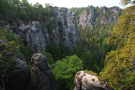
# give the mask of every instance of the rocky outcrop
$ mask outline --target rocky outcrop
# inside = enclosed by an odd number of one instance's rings
[[[22,54],[18,54],[16,57],[15,53],[17,52],[13,51],[12,52],[13,48],[14,47],[10,48],[11,47],[11,43],[8,43],[8,42],[1,39],[0,40],[0,51],[2,56],[1,59],[1,63],[0,65],[2,65],[2,62],[5,66],[6,67],[0,66],[0,90],[2,89],[3,90],[30,90],[30,72],[27,66],[26,60],[25,59]],[[4,73],[2,72],[6,72],[3,70],[8,70],[8,72]],[[2,53],[4,49],[6,50],[4,51],[6,52]],[[8,45],[8,47],[4,47],[6,46]],[[2,71],[1,69],[2,67]]]
[[[33,50],[34,51],[38,52],[43,51],[45,51],[47,47],[51,40],[49,39],[52,38],[53,38],[54,41],[57,46],[59,46],[61,42],[64,42],[65,46],[74,47],[77,43],[79,39],[79,35],[76,23],[75,14],[73,13],[69,10],[65,8],[63,8],[51,7],[52,11],[53,9],[55,20],[55,22],[53,26],[53,29],[51,30],[52,33],[50,33],[50,30],[49,32],[46,27],[44,27],[42,23],[38,21],[33,21],[31,25],[27,25],[23,24],[20,26],[18,32],[22,38],[26,41],[30,43]],[[45,21],[44,23],[46,23]],[[51,36],[49,35],[51,34]],[[50,18],[51,20],[51,17]]]
[[[28,66],[27,68],[27,64],[23,56],[21,55],[20,54],[16,60],[15,59],[16,63],[15,66],[13,66],[10,70],[10,74],[7,82],[6,83],[6,90],[30,90],[31,86],[30,85],[30,72]]]
[[[100,20],[100,24],[111,24],[113,22],[117,22],[117,18],[119,17],[120,13],[121,12],[119,7],[113,6],[115,7],[108,8],[104,7],[103,6],[102,11],[104,15],[105,16],[102,16]],[[106,14],[110,14],[107,18],[106,15]],[[107,13],[107,12],[108,12],[109,13]]]
[[[53,9],[55,14],[56,20],[56,22],[55,27],[57,27],[53,30],[55,43],[58,45],[60,42],[60,41],[64,41],[64,44],[67,46],[71,47],[71,48],[75,46],[76,45],[78,40],[79,40],[79,35],[77,26],[76,22],[75,13],[72,12],[66,8],[60,8],[54,7],[54,9]]]
[[[48,43],[50,42],[48,31],[44,26],[43,28],[43,24],[38,21],[33,21],[31,25],[27,25],[23,24],[19,27],[19,31],[18,31],[20,35],[23,39],[31,44],[31,46],[32,50],[36,52],[45,51],[46,48]]]
[[[45,56],[39,53],[33,55],[31,60],[33,64],[32,67],[31,72],[27,65],[26,61],[22,54],[17,50],[15,50],[16,48],[16,46],[11,46],[14,45],[10,42],[8,42],[4,40],[0,39],[0,54],[2,55],[0,61],[0,90],[57,90],[57,84],[55,78],[55,77],[50,69],[49,65]],[[4,49],[4,54],[3,52]],[[6,70],[6,74],[5,72]]]
[[[81,15],[79,20],[79,24],[82,25],[82,28],[86,28],[87,26],[91,26],[95,23],[93,23],[94,15],[94,10],[92,9],[88,10],[89,11],[85,10],[84,10],[82,15]]]
[[[83,29],[88,27],[87,26],[91,27],[89,26],[94,26],[95,23],[102,24],[111,24],[113,22],[117,22],[117,18],[119,17],[121,11],[122,10],[118,7],[115,6],[110,8],[104,7],[103,6],[100,13],[99,9],[94,7],[89,9],[84,9],[84,10],[81,15],[79,19],[79,25],[81,25]]]
[[[74,83],[74,90],[107,90],[105,88],[105,84],[95,75],[90,74],[84,71],[80,71],[76,73]]]
[[[33,55],[31,59],[32,63],[33,63],[31,71],[31,80],[32,90],[57,90],[57,85],[55,77],[50,69],[50,67],[45,56],[43,54],[37,53]]]

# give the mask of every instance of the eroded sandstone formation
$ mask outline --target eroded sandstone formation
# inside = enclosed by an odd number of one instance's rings
[[[54,75],[50,69],[50,67],[45,56],[44,55],[40,53],[37,53],[33,55],[31,59],[32,63],[33,63],[31,71],[31,80],[32,90],[57,90],[57,85],[56,80]]]
[[[9,44],[8,42],[1,39],[0,40],[0,52],[4,52],[2,51],[5,50],[5,52],[0,54],[3,56],[1,56],[1,60],[0,61],[1,61],[0,68],[1,72],[0,70],[0,90],[29,90],[31,89],[30,82],[30,71],[28,67],[27,66],[26,60],[25,59],[21,53],[18,53],[17,57],[15,54],[16,54],[16,51],[12,51],[13,48],[10,48],[11,44],[11,43]],[[7,45],[8,45],[8,47],[3,47]],[[3,70],[7,70],[6,72]],[[2,67],[2,71],[1,69]],[[8,67],[10,68],[7,68]]]
[[[119,17],[121,11],[122,10],[118,7],[115,6],[110,8],[104,7],[103,7],[100,13],[101,14],[99,15],[95,15],[100,12],[95,11],[97,10],[93,8],[87,9],[89,10],[84,10],[79,19],[79,25],[83,26],[81,27],[83,28],[87,28],[87,26],[91,27],[89,26],[94,26],[94,25],[96,21],[95,21],[98,17],[98,21],[96,22],[100,22],[97,24],[110,24],[114,22],[117,22],[117,18]],[[109,14],[111,15],[108,15]]]
[[[95,23],[93,23],[94,15],[94,10],[92,9],[88,10],[90,11],[84,10],[82,15],[81,15],[79,20],[79,24],[82,25],[82,28],[86,28],[87,26],[91,26]]]
[[[76,73],[74,83],[74,90],[106,90],[105,87],[105,85],[103,81],[102,81],[95,75],[90,74],[84,71],[80,71]]]
[[[39,53],[33,55],[32,58],[32,64],[33,62],[32,68],[30,73],[30,69],[29,69],[25,59],[21,53],[19,51],[13,50],[14,48],[8,48],[3,45],[8,45],[8,47],[12,46],[10,45],[12,44],[7,42],[7,41],[0,39],[0,52],[3,52],[1,51],[6,50],[5,52],[1,54],[2,56],[0,58],[1,58],[0,63],[1,61],[0,68],[0,90],[57,90],[58,87],[56,82],[55,77],[50,69],[50,67],[45,56]],[[9,65],[11,66],[7,69],[6,67],[10,66]],[[6,72],[5,74],[5,70],[7,70]],[[15,55],[16,54],[18,55]]]
[[[29,25],[21,24],[18,30],[18,32],[22,38],[26,41],[30,43],[33,50],[34,51],[38,52],[43,51],[45,51],[47,47],[51,40],[49,39],[52,38],[57,46],[59,46],[61,42],[64,42],[65,46],[68,46],[72,48],[76,45],[79,39],[79,35],[77,26],[76,22],[75,13],[72,12],[66,8],[60,8],[54,7],[50,7],[53,11],[55,20],[54,21],[53,27],[50,32],[43,24],[44,23],[46,23],[46,21],[42,22],[37,21],[33,21],[32,24]],[[51,32],[53,33],[50,33]]]

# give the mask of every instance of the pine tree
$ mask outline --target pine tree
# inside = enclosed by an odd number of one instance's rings
[[[99,74],[101,75],[103,79],[107,80],[109,85],[115,89],[118,90],[135,90],[135,69],[133,63],[134,60],[135,62],[135,5],[129,7],[123,11],[121,16],[119,17],[118,22],[114,27],[114,29],[110,37],[109,36],[108,44],[115,44],[117,47],[115,51],[110,51],[106,57],[105,62],[105,66],[101,73]],[[128,4],[130,0],[124,0],[122,1]]]

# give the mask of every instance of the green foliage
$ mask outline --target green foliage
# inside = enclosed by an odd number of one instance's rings
[[[21,52],[24,56],[24,57],[27,61],[28,67],[31,68],[31,66],[30,59],[32,55],[31,54],[31,50],[29,45],[24,46],[23,41],[24,40],[19,39],[17,35],[12,33],[12,30],[8,29],[10,28],[4,29],[0,27],[0,39],[1,39],[3,43],[0,43],[0,78],[2,81],[2,86],[5,87],[5,83],[7,82],[9,74],[9,72],[12,66],[13,67],[16,63],[16,61],[15,61],[19,54],[20,56]]]
[[[3,76],[7,75],[7,73],[11,67],[12,66],[14,65],[16,57],[17,57],[19,50],[19,46],[14,43],[16,42],[13,41],[11,41],[5,44],[2,44],[1,42],[0,47],[0,63],[1,61],[0,66],[0,70],[1,68],[3,75],[2,73]],[[3,54],[4,55],[8,53],[13,53],[8,55],[6,55],[8,56],[4,58]]]
[[[42,54],[46,56],[47,60],[49,63],[51,65],[55,63],[55,60],[54,60],[52,55],[51,54],[44,51],[45,52],[41,52]]]
[[[105,25],[103,25],[99,24],[98,26],[96,25],[92,27],[84,29],[83,30],[81,26],[78,27],[80,35],[80,39],[81,39],[79,44],[72,50],[73,52],[71,53],[76,54],[82,59],[83,63],[83,65],[84,69],[93,70],[91,71],[97,72],[97,73],[101,71],[104,66],[104,60],[107,53],[108,52],[113,49],[114,51],[115,49],[115,45],[108,45],[107,42],[108,44],[107,40],[108,36],[110,36],[113,29],[113,24]]]
[[[121,4],[125,6],[125,5],[132,4],[134,5],[135,4],[135,0],[121,0]]]
[[[1,82],[3,87],[5,87],[5,83],[7,82],[7,79],[10,73],[9,74],[11,67],[12,69],[12,66],[16,64],[15,62],[16,58],[19,53],[19,47],[20,46],[16,45],[15,41],[11,41],[7,43],[1,43],[0,46],[0,77],[1,75],[0,80],[3,82]]]
[[[102,81],[101,77],[96,73],[95,73],[92,71],[87,71],[86,69],[85,73],[87,73],[98,77],[99,81]]]
[[[77,71],[81,70],[82,68],[82,60],[75,55],[71,56],[67,56],[64,60],[63,58],[61,62],[60,60],[55,63],[53,70],[52,70],[58,82],[60,89],[60,90],[64,90],[62,89],[65,88],[65,90],[67,89],[68,90],[73,90],[73,85],[74,77]]]
[[[113,29],[114,22],[110,24],[101,24],[100,22],[102,18],[102,17],[106,17],[106,20],[109,20],[114,14],[110,8],[102,7],[98,7],[89,6],[85,8],[71,8],[72,11],[76,13],[76,20],[80,36],[80,44],[73,49],[72,51],[73,54],[77,54],[82,60],[83,61],[83,65],[84,69],[92,70],[93,71],[99,73],[102,69],[104,66],[104,62],[106,54],[111,50],[115,50],[116,48],[116,46],[112,44],[108,45],[107,38],[110,36]],[[86,28],[82,28],[82,27],[79,23],[80,16],[82,15],[84,10],[88,12],[86,13],[89,14],[89,10],[92,9],[94,10],[93,26],[87,26]],[[103,8],[106,8],[106,12],[104,14],[103,12]],[[120,15],[120,12],[117,14]]]
[[[52,37],[51,39],[50,37],[51,43],[48,44],[47,51],[49,53],[52,55],[53,55],[54,60],[56,61],[66,57],[66,56],[71,55],[73,54],[71,53],[69,47],[65,46],[63,41],[62,40],[59,46],[56,45]]]
[[[25,22],[36,21],[44,22],[45,21],[44,25],[45,23],[45,25],[49,30],[53,28],[52,25],[53,27],[54,21],[56,19],[51,20],[49,19],[54,18],[55,18],[54,14],[52,10],[49,6],[49,4],[46,4],[46,6],[44,9],[43,6],[41,4],[37,3],[32,6],[33,5],[29,4],[27,0],[0,0],[0,14],[1,12],[0,18],[4,19],[6,21],[16,21],[17,24],[19,20],[19,22],[21,21]]]
[[[115,51],[110,51],[106,57],[105,62],[105,66],[101,73],[100,73],[104,79],[108,81],[108,84],[114,88],[114,89],[119,90],[134,90],[135,88],[135,80],[134,75],[135,77],[135,72],[133,68],[133,62],[135,59],[135,24],[133,23],[135,20],[135,13],[134,15],[135,10],[135,6],[132,6],[123,11],[121,16],[119,17],[118,22],[115,26],[111,36],[109,38],[109,43],[111,44],[115,44],[117,47]]]
[[[14,41],[17,46],[19,46],[19,50],[24,56],[24,57],[26,60],[30,68],[31,66],[30,60],[32,55],[30,45],[28,44],[29,45],[24,45],[23,42],[24,41],[20,39],[19,40],[18,35],[12,33],[12,31],[8,29],[4,29],[0,27],[0,38],[9,42],[12,41]]]

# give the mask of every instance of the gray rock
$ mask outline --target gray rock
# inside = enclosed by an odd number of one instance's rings
[[[50,42],[48,31],[47,29],[43,27],[43,26],[40,22],[36,21],[34,21],[33,20],[32,25],[26,25],[22,24],[19,28],[19,33],[23,39],[24,39],[31,44],[31,48],[34,49],[32,50],[36,52],[45,51],[46,48],[48,43]]]
[[[30,71],[28,67],[27,66],[26,60],[24,58],[22,54],[19,54],[16,58],[15,60],[11,60],[15,63],[11,65],[13,66],[11,68],[10,66],[10,71],[8,73],[8,77],[5,77],[5,89],[2,90],[30,90]],[[7,57],[8,58],[10,56],[14,56],[15,53],[10,51],[7,52],[2,55],[2,60],[7,60],[6,62],[8,62]],[[9,43],[3,40],[0,40],[1,41],[0,43],[4,44]],[[1,79],[0,82],[1,84]],[[1,86],[0,88],[2,88]]]
[[[107,8],[107,7],[104,6],[102,10],[102,11],[104,14],[105,16]]]
[[[71,11],[66,8],[56,8],[56,7],[53,9],[55,14],[56,19],[55,23],[56,21],[55,25],[56,29],[55,27],[53,31],[54,36],[55,37],[53,37],[56,44],[57,45],[59,45],[61,41],[64,41],[64,44],[67,46],[71,47],[71,48],[75,46],[77,43],[79,39],[79,35],[77,26],[76,22],[75,13]]]
[[[55,77],[50,69],[50,67],[45,56],[43,54],[37,53],[33,55],[31,59],[32,64],[33,63],[31,71],[31,80],[32,90],[57,90],[57,85]]]
[[[60,8],[54,7],[50,7],[50,9],[52,9],[55,15],[55,21],[54,28],[55,29],[51,30],[53,34],[52,36],[53,36],[54,41],[57,46],[61,45],[60,44],[60,42],[64,42],[66,46],[68,46],[72,48],[73,47],[76,45],[79,39],[79,35],[78,31],[75,17],[75,13],[73,13],[69,10],[66,8]],[[20,26],[18,31],[20,35],[23,39],[31,44],[31,46],[32,50],[36,52],[45,51],[48,45],[49,42],[50,44],[50,36],[49,36],[50,34],[46,28],[45,28],[41,22],[37,21],[33,21],[32,24],[33,25],[25,25],[23,24]]]
[[[74,85],[74,90],[107,90],[105,89],[105,85],[102,81],[101,82],[97,76],[90,74],[84,71],[80,71],[76,73],[74,83],[75,87]]]
[[[106,8],[108,7],[103,7],[102,10],[103,15],[101,17],[101,14],[99,18],[98,16],[99,20],[99,23],[102,24],[111,24],[113,22],[117,22],[117,18],[119,17],[120,13],[120,8],[115,6],[116,7]],[[84,10],[82,14],[79,19],[79,25],[81,25],[84,30],[87,26],[93,26],[94,24],[94,18],[98,17],[96,15],[95,17],[94,9],[90,8],[89,10]],[[109,12],[112,14],[110,15],[106,17],[106,16],[108,13]]]
[[[74,81],[74,90],[114,90],[114,89],[106,85],[104,81],[102,81],[95,75],[93,75],[84,71],[80,71],[76,73]]]
[[[30,86],[31,88],[30,83],[30,72],[27,66],[27,65],[26,61],[19,58],[16,59],[16,64],[10,71],[10,75],[6,84],[6,90],[30,90]]]
[[[111,14],[109,18],[106,18],[105,16],[107,9],[106,7],[103,7],[102,12],[104,13],[104,17],[103,15],[100,20],[100,24],[112,24],[110,23],[115,22],[116,24],[117,20],[118,16],[119,17],[120,12],[120,8],[115,6],[110,8],[109,8],[111,12]]]
[[[89,9],[89,11],[84,10],[82,15],[81,15],[79,20],[79,24],[82,25],[82,28],[86,28],[88,26],[92,26],[93,25],[94,11],[93,9]]]

